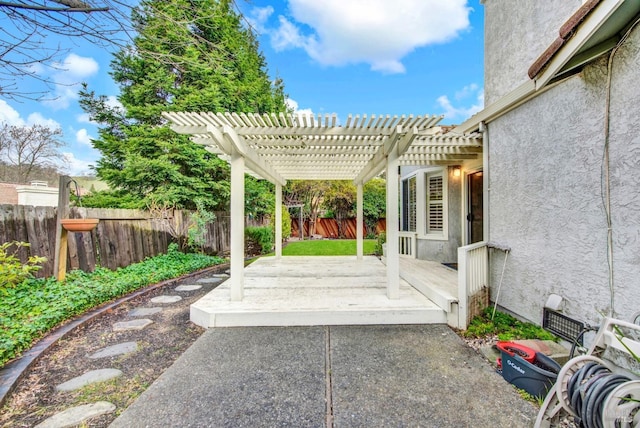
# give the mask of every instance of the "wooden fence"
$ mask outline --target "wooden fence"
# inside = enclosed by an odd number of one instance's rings
[[[336,220],[331,218],[319,218],[316,223],[315,234],[320,235],[325,238],[339,238],[339,233],[338,224]],[[343,224],[345,239],[356,239],[357,226],[357,222],[355,218],[344,220]],[[299,236],[299,220],[292,217],[292,236]],[[376,234],[386,231],[386,219],[379,219],[376,229]],[[307,237],[309,236],[310,225],[308,220],[304,220],[304,236]],[[363,236],[366,236],[366,231]]]
[[[186,211],[172,211],[161,218],[153,217],[148,211],[111,209],[71,208],[69,218],[100,218],[98,226],[92,232],[78,233],[68,232],[68,250],[67,269],[81,269],[85,271],[93,271],[97,265],[115,269],[167,252],[168,244],[176,241],[174,235],[182,236],[185,240],[190,213]],[[30,255],[46,257],[47,261],[36,275],[41,277],[54,276],[53,266],[55,253],[57,208],[53,207],[39,207],[16,205],[0,205],[0,243],[17,240],[31,243],[30,249],[17,252],[23,262]],[[229,250],[230,221],[228,213],[216,213],[216,220],[207,225],[203,250],[209,254],[226,254]]]

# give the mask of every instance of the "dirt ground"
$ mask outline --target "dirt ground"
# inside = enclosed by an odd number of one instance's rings
[[[61,339],[46,352],[23,377],[0,411],[0,427],[32,427],[54,414],[74,406],[101,401],[109,401],[117,407],[116,412],[92,420],[85,426],[96,427],[106,427],[157,378],[203,333],[204,329],[189,321],[189,306],[220,283],[197,283],[203,287],[197,291],[181,292],[174,291],[175,286],[196,284],[198,279],[214,275],[210,273],[159,288],[116,307],[75,330],[65,338]],[[89,371],[104,368],[115,368],[124,372],[121,377],[71,392],[55,392],[55,386]],[[139,350],[129,354],[99,359],[89,359],[89,355],[107,346],[136,340]],[[149,318],[154,322],[143,330],[118,332],[113,332],[113,324],[120,321],[127,321],[138,318]],[[164,307],[161,312],[149,316],[132,318],[127,316],[129,311],[141,307]],[[167,304],[151,304],[150,299],[159,295],[180,295],[183,299],[177,303]],[[227,267],[220,268],[223,272]]]

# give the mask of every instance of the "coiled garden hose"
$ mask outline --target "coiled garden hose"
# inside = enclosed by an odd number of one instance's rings
[[[612,373],[607,367],[591,360],[575,371],[567,383],[567,398],[571,407],[582,427],[589,428],[605,428],[602,420],[603,408],[605,402],[612,391],[621,384],[630,381],[628,377],[621,375]]]

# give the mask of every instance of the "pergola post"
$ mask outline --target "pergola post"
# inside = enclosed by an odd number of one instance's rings
[[[399,235],[398,231],[399,219],[399,190],[398,173],[399,161],[396,147],[388,153],[386,169],[387,173],[386,186],[386,253],[387,275],[387,295],[389,299],[395,299],[399,298]]]
[[[363,196],[363,184],[358,182],[357,187],[357,223],[356,225],[357,231],[356,235],[357,239],[357,260],[363,260]]]
[[[241,154],[234,150],[231,156],[231,178],[230,182],[231,186],[230,217],[231,217],[230,238],[230,296],[232,301],[241,301],[243,298],[244,274],[244,230],[245,226],[244,203],[244,177],[245,163],[244,158]]]
[[[282,185],[276,183],[275,188],[275,255],[278,260],[282,257]]]

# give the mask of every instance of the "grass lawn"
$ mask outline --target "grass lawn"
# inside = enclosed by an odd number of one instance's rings
[[[348,240],[314,240],[296,241],[288,243],[283,249],[283,256],[333,256],[356,255],[356,240]],[[376,244],[376,240],[364,240],[364,255],[374,254]]]

